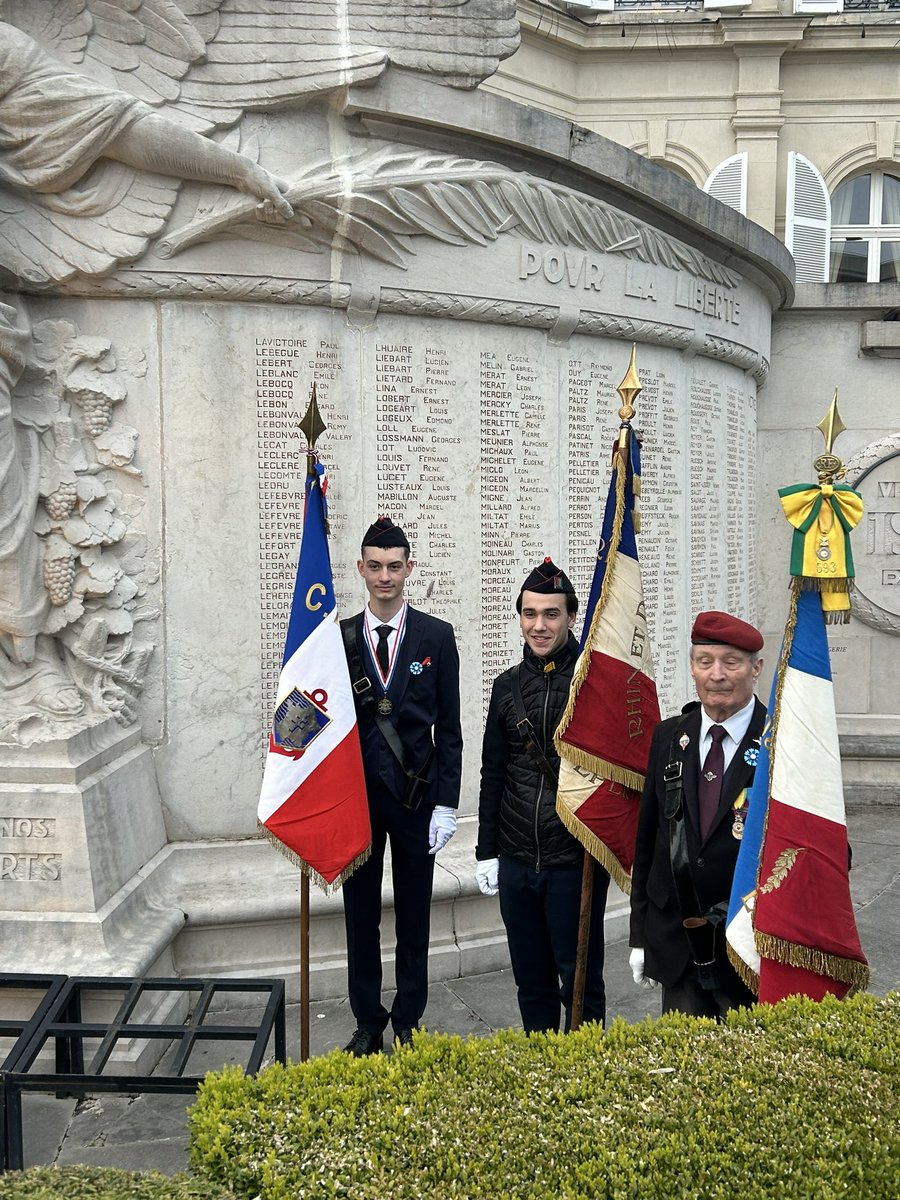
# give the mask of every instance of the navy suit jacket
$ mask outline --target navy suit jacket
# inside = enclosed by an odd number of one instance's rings
[[[422,795],[422,805],[458,808],[461,781],[462,737],[460,719],[459,660],[453,628],[449,623],[408,606],[404,636],[398,651],[394,673],[387,694],[394,707],[388,719],[395,725],[409,768],[421,772],[434,746],[434,754],[426,777],[429,782]],[[360,718],[359,729],[367,789],[382,785],[402,801],[407,794],[408,780],[373,719]],[[362,667],[371,680],[376,698],[382,697],[383,689],[365,641],[362,612],[341,622],[342,627],[354,626]]]
[[[670,758],[673,735],[684,721],[682,732],[689,740],[683,752],[679,746],[680,732],[675,740],[675,757],[683,760],[684,803],[688,858],[702,912],[709,911],[717,902],[728,901],[740,842],[732,835],[734,805],[742,790],[751,785],[755,767],[744,758],[746,753],[760,746],[767,710],[757,697],[748,730],[725,772],[719,807],[705,839],[700,836],[698,791],[701,712],[699,704],[688,713],[660,722],[653,735],[644,790],[642,794],[632,879],[630,945],[645,949],[645,975],[669,987],[677,983],[690,961],[689,947],[675,891],[669,845],[669,823],[664,815],[665,787],[663,771]]]

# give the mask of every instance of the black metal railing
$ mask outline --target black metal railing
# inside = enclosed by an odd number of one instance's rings
[[[193,1049],[202,1041],[242,1042],[251,1044],[244,1071],[253,1075],[262,1067],[268,1046],[274,1038],[273,1058],[286,1063],[285,985],[282,979],[137,979],[0,974],[0,989],[42,993],[28,1015],[0,1020],[0,1036],[17,1038],[0,1066],[0,1172],[24,1167],[22,1095],[26,1090],[78,1097],[103,1092],[133,1095],[145,1093],[188,1094],[195,1092],[204,1075],[186,1073]],[[106,1071],[118,1042],[161,1040],[171,1043],[173,1053],[149,1075],[120,1074]],[[256,1023],[241,1025],[216,1022],[208,1019],[215,998],[227,993],[266,996],[262,1015]],[[139,1006],[155,993],[195,995],[186,1017],[177,1023],[134,1019]],[[87,992],[94,1004],[103,993],[123,996],[111,1021],[82,1021],[83,1001]],[[32,1069],[49,1042],[55,1050],[55,1072]],[[99,1043],[86,1068],[85,1041]]]

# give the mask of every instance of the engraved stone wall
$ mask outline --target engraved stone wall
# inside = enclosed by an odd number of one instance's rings
[[[163,422],[169,430],[166,485],[170,539],[191,541],[194,553],[171,558],[167,587],[172,597],[199,590],[212,605],[203,621],[169,603],[170,661],[190,660],[193,672],[168,671],[169,738],[157,753],[165,791],[172,794],[171,829],[249,830],[253,808],[222,797],[254,796],[280,663],[297,556],[305,461],[298,425],[314,380],[328,429],[319,442],[327,472],[336,596],[342,616],[362,608],[366,594],[356,571],[360,534],[379,512],[405,525],[417,565],[407,589],[410,601],[454,623],[461,648],[465,751],[464,812],[475,808],[483,716],[492,680],[522,652],[513,600],[528,569],[547,553],[567,568],[582,602],[587,598],[618,420],[616,387],[628,365],[629,342],[577,334],[557,342],[541,330],[465,322],[383,313],[356,329],[339,310],[177,303],[164,308]],[[638,367],[644,385],[634,425],[643,433],[640,549],[664,711],[676,708],[692,695],[683,652],[692,615],[698,608],[723,606],[752,615],[755,506],[746,473],[753,468],[757,383],[730,364],[661,347],[638,346]],[[195,770],[198,740],[210,742],[195,707],[216,680],[215,743],[203,788],[182,803],[176,780]],[[226,550],[198,548],[196,513],[209,514],[212,502]],[[193,390],[190,411],[177,398]]]

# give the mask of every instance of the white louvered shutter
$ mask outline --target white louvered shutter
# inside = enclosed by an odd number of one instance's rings
[[[721,202],[735,209],[746,216],[748,156],[746,150],[723,160],[709,175],[703,186],[703,190]]]
[[[831,203],[825,180],[813,163],[799,153],[791,151],[788,157],[785,239],[787,247],[795,259],[797,282],[828,282],[831,227]]]

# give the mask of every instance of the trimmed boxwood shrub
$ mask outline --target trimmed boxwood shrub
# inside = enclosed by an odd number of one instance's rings
[[[900,992],[881,998],[865,995],[817,1004],[801,998],[732,1014],[726,1025],[674,1015],[632,1026],[618,1020],[607,1032],[589,1025],[571,1035],[526,1035],[508,1030],[479,1040],[417,1033],[413,1047],[359,1060],[338,1052],[303,1064],[271,1067],[253,1079],[232,1068],[207,1078],[190,1113],[192,1168],[212,1182],[231,1187],[238,1196],[263,1200],[350,1197],[354,1200],[599,1200],[603,1197],[718,1200],[770,1196],[785,1200],[896,1200],[900,1195],[900,1037]]]
[[[171,1177],[155,1172],[134,1172],[105,1167],[69,1166],[59,1168],[42,1166],[0,1175],[0,1200],[224,1200],[229,1195],[219,1186],[180,1175]]]

